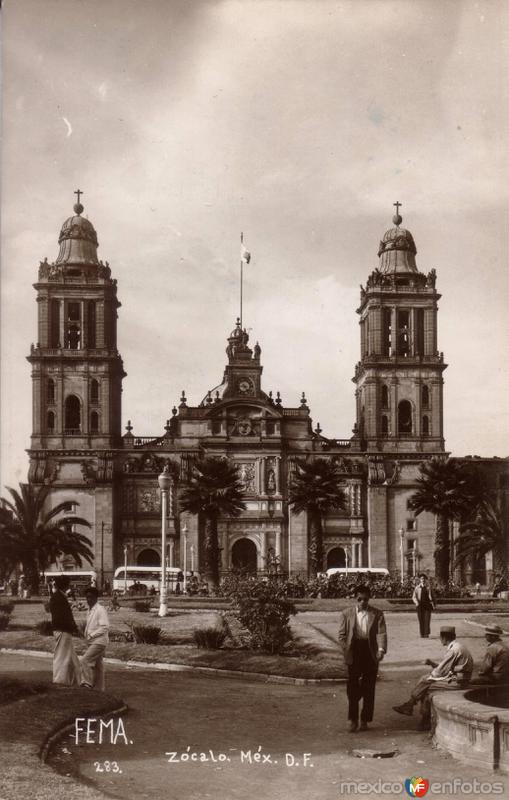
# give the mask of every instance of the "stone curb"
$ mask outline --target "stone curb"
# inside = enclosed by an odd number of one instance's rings
[[[153,669],[162,671],[183,672],[198,672],[208,675],[269,683],[293,685],[332,685],[346,683],[346,678],[299,678],[288,676],[272,675],[264,673],[250,672],[216,668],[159,662],[126,661],[114,658],[104,658],[105,663],[117,666],[132,667],[140,669]],[[51,658],[52,654],[48,652],[22,649],[6,648],[0,648],[0,652],[8,654],[24,655],[47,658]]]
[[[67,733],[72,732],[75,728],[75,722],[70,723],[65,723],[47,736],[43,742],[39,750],[39,757],[43,763],[45,763],[53,746]],[[104,720],[117,717],[127,712],[129,707],[124,703],[116,709],[110,710],[103,713],[99,711],[94,713],[100,718]]]

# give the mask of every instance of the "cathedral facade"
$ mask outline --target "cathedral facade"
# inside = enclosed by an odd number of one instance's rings
[[[33,414],[29,477],[34,483],[51,483],[50,504],[65,502],[90,522],[96,572],[110,581],[115,567],[123,564],[152,565],[161,564],[161,509],[157,477],[168,462],[178,477],[171,492],[168,559],[170,565],[183,565],[183,540],[188,544],[187,564],[199,572],[204,552],[197,516],[179,512],[179,493],[198,455],[226,456],[236,463],[245,489],[246,510],[237,518],[219,520],[222,573],[238,565],[263,573],[272,554],[288,574],[308,573],[308,522],[305,513],[295,514],[288,504],[289,485],[298,461],[325,458],[337,463],[349,509],[329,515],[324,524],[324,569],[331,566],[386,567],[409,575],[421,570],[433,573],[434,515],[415,516],[406,508],[423,459],[445,453],[443,426],[443,371],[447,368],[437,340],[438,293],[435,270],[424,273],[417,268],[415,243],[398,212],[379,245],[378,264],[360,291],[360,359],[355,368],[356,419],[350,438],[330,439],[313,425],[305,395],[295,408],[262,389],[262,356],[259,342],[253,344],[238,319],[227,339],[225,370],[220,384],[205,392],[200,404],[191,406],[184,394],[159,434],[138,436],[128,421],[125,433],[121,432],[123,361],[117,349],[118,300],[117,282],[108,263],[97,259],[98,237],[79,200],[60,230],[58,255],[54,263],[40,262],[37,284],[38,340],[27,356],[32,368]],[[490,460],[494,484],[502,486],[506,462]]]

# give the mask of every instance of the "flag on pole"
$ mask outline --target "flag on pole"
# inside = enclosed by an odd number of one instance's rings
[[[244,245],[242,239],[241,241],[241,261],[247,264],[249,264],[250,260],[251,260],[251,253],[248,251]]]
[[[246,248],[242,242],[241,247],[241,259],[244,263],[249,264],[251,258],[251,254]]]

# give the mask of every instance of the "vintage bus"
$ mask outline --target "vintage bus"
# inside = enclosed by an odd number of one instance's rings
[[[112,590],[121,593],[128,592],[135,583],[140,584],[140,588],[149,591],[152,589],[159,591],[161,580],[161,567],[153,566],[122,566],[115,569]],[[179,583],[181,591],[183,587],[183,571],[178,567],[168,567],[166,570],[166,578],[167,590],[174,591]],[[187,574],[187,581],[194,574],[188,571]]]
[[[387,568],[353,567],[333,567],[326,570],[326,574],[328,578],[336,574],[348,576],[358,576],[359,578],[372,576],[377,577],[389,576],[389,572]]]
[[[55,577],[60,576],[65,576],[69,579],[70,587],[74,594],[78,596],[83,596],[87,587],[91,585],[97,586],[97,573],[93,570],[51,570],[45,572],[42,578],[49,594],[50,588]]]

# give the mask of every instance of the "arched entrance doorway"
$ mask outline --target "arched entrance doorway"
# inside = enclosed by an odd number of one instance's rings
[[[137,566],[161,566],[161,561],[160,556],[158,552],[152,549],[147,548],[140,552],[137,558]]]
[[[336,567],[337,568],[346,568],[346,555],[345,551],[343,547],[335,547],[328,552],[327,557],[327,569]]]
[[[232,563],[233,567],[238,569],[241,568],[253,573],[256,573],[257,569],[257,551],[256,546],[252,540],[245,538],[241,538],[235,542],[232,548]]]
[[[478,582],[484,586],[487,582],[486,558],[483,554],[483,556],[478,557],[473,560],[473,565],[471,582],[474,584]]]

